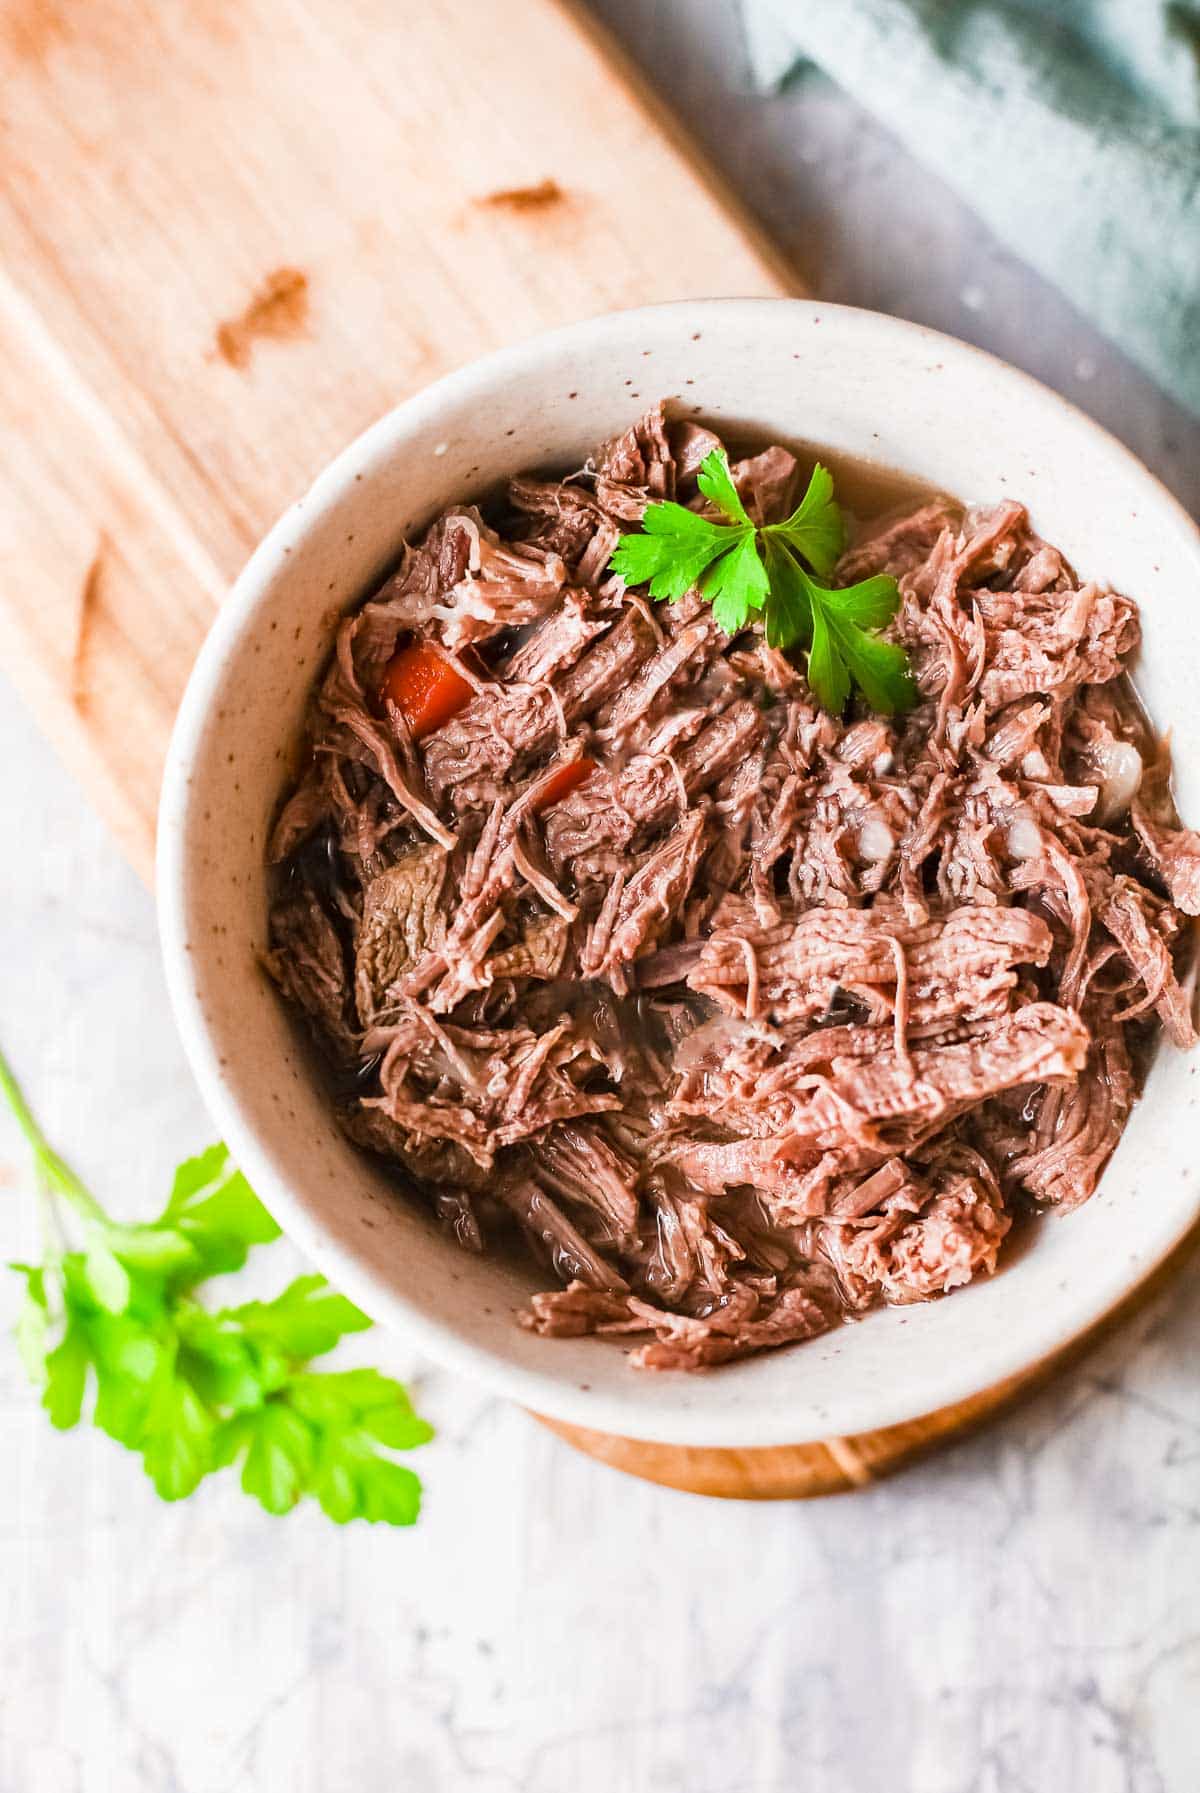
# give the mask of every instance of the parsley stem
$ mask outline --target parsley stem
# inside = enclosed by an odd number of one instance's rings
[[[107,1217],[100,1205],[46,1139],[29,1108],[15,1075],[2,1050],[0,1050],[0,1089],[33,1154],[38,1171],[49,1187],[69,1202],[81,1216],[92,1221],[105,1222]]]

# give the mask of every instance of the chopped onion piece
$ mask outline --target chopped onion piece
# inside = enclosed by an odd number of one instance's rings
[[[1132,744],[1117,740],[1094,745],[1088,752],[1088,759],[1095,768],[1100,789],[1093,820],[1104,826],[1126,813],[1140,785],[1143,769],[1142,757]]]
[[[1043,840],[1042,831],[1036,822],[1027,814],[1018,813],[1008,825],[1006,832],[1006,844],[1009,855],[1014,861],[1021,862],[1039,857],[1043,850]]]
[[[858,828],[857,841],[859,857],[866,863],[882,863],[890,857],[895,847],[895,836],[890,827],[878,817],[868,815]]]

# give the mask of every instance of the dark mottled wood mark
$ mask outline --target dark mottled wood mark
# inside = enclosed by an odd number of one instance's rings
[[[52,0],[0,0],[0,40],[6,43],[19,58],[40,64],[54,47],[69,36],[67,24],[61,7]]]
[[[553,178],[547,178],[536,184],[497,190],[479,198],[476,203],[483,208],[523,213],[543,211],[566,202],[567,194]]]
[[[87,683],[87,661],[90,642],[100,604],[100,589],[108,544],[102,534],[84,580],[81,591],[71,666],[71,702],[80,711],[86,706],[88,696]]]
[[[305,273],[297,268],[285,267],[269,273],[239,317],[221,322],[216,333],[217,352],[232,368],[243,369],[249,365],[255,342],[263,338],[283,339],[299,334],[306,328],[309,312],[309,283]]]

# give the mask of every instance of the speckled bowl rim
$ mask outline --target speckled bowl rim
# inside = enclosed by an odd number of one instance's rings
[[[943,1365],[933,1402],[901,1387],[879,1387],[859,1401],[755,1416],[745,1424],[706,1425],[702,1400],[682,1416],[673,1414],[667,1391],[674,1378],[659,1378],[665,1393],[657,1419],[630,1410],[618,1394],[587,1390],[553,1372],[554,1343],[547,1340],[545,1373],[502,1362],[450,1326],[417,1311],[392,1281],[340,1246],[275,1173],[268,1149],[245,1117],[234,1078],[221,1063],[189,973],[184,829],[193,761],[225,663],[253,629],[256,609],[289,555],[301,548],[311,517],[334,505],[355,481],[366,481],[391,458],[397,438],[477,390],[520,381],[538,370],[548,355],[611,345],[614,355],[627,350],[634,340],[683,316],[698,331],[720,319],[752,333],[765,308],[789,307],[798,326],[836,318],[839,329],[861,332],[865,351],[886,353],[889,341],[919,342],[929,355],[972,366],[983,378],[1018,383],[1039,406],[1053,405],[1084,429],[1103,453],[1123,460],[1130,479],[1193,544],[1200,565],[1200,530],[1175,497],[1110,433],[1036,380],[986,352],[921,326],[868,311],[802,300],[713,299],[652,306],[602,315],[504,348],[447,375],[389,412],[342,451],[271,529],[242,571],[203,645],[180,706],[165,767],[160,805],[157,859],[158,916],[168,988],[182,1041],[206,1104],[240,1165],[295,1244],[373,1317],[402,1333],[429,1356],[504,1396],[565,1422],[625,1436],[696,1446],[766,1447],[888,1427],[964,1401],[1032,1370],[1088,1332],[1145,1281],[1189,1232],[1200,1215],[1200,1181],[1191,1200],[1156,1227],[1150,1217],[1133,1262],[1116,1259],[1091,1281],[1089,1301],[1026,1316],[1026,1324],[995,1340],[985,1356]],[[802,1380],[802,1346],[794,1367]]]

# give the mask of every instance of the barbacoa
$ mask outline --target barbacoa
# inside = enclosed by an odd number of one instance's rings
[[[303,766],[274,827],[270,972],[317,1033],[342,1127],[473,1252],[518,1236],[556,1279],[521,1318],[542,1335],[632,1334],[637,1367],[694,1370],[815,1334],[879,1301],[921,1301],[991,1270],[1019,1213],[1087,1200],[1125,1124],[1155,1025],[1182,1047],[1195,1038],[1179,971],[1186,917],[1200,913],[1200,839],[1177,826],[1165,763],[1124,676],[1139,633],[1133,602],[1077,575],[1013,501],[972,513],[939,499],[859,536],[833,582],[891,572],[903,600],[890,632],[907,647],[922,699],[905,718],[827,714],[814,704],[799,665],[767,647],[757,626],[727,638],[699,593],[660,607],[607,571],[617,541],[656,498],[700,505],[694,474],[718,439],[658,406],[569,479],[514,479],[491,522],[467,504],[441,514],[379,591],[345,619],[310,710]],[[782,518],[796,501],[798,464],[784,448],[735,462],[735,482],[756,521]]]

